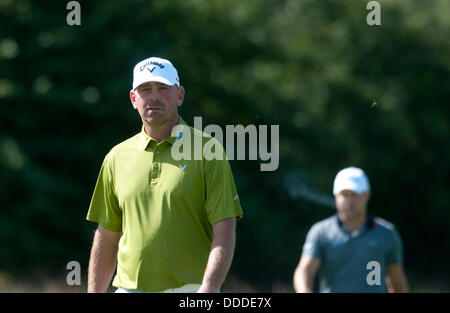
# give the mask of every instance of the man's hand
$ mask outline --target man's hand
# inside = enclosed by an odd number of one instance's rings
[[[201,286],[197,292],[198,293],[219,293],[220,291],[220,289],[214,288],[212,286],[208,286],[202,283],[202,285]]]
[[[106,292],[115,270],[117,259],[118,244],[122,234],[123,233],[111,231],[99,225],[95,233],[90,257],[88,273],[88,293],[101,292]]]
[[[313,257],[309,256],[305,256],[300,258],[301,259],[295,271],[293,280],[294,288],[297,293],[313,293],[313,285],[315,277],[322,263],[320,259]]]
[[[402,263],[397,263],[399,264],[394,264],[387,266],[386,275],[386,279],[385,279],[388,292],[392,293],[396,292],[401,293],[407,293],[408,291],[408,285],[405,273],[404,272]]]
[[[235,247],[235,231],[236,219],[232,217],[220,221],[213,225],[213,241],[212,241],[210,253],[208,261],[201,286],[197,292],[200,293],[218,293],[230,267]]]

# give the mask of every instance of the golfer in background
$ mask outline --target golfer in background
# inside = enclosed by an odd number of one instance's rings
[[[402,264],[402,241],[394,225],[378,217],[373,217],[367,209],[367,204],[371,195],[369,181],[362,169],[351,167],[340,171],[335,178],[333,191],[337,210],[337,214],[313,225],[309,231],[303,247],[302,256],[294,274],[293,284],[296,292],[313,292],[317,274],[319,283],[318,292],[350,293],[408,292],[408,287]]]
[[[118,288],[115,292],[219,292],[230,266],[235,246],[235,220],[243,215],[230,167],[222,146],[213,138],[187,125],[177,112],[182,103],[186,92],[180,83],[177,71],[169,60],[153,57],[138,63],[134,68],[132,89],[130,93],[131,105],[138,112],[143,125],[139,133],[111,149],[103,161],[87,215],[87,220],[98,223],[93,242],[90,258],[88,276],[88,292],[106,292],[114,274],[113,286]],[[212,139],[222,159],[209,157],[180,159],[173,156],[172,147],[183,142],[182,146],[194,153],[193,142],[208,143]]]

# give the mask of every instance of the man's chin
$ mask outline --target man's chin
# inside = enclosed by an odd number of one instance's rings
[[[165,120],[164,118],[155,116],[149,116],[145,118],[145,122],[149,125],[152,126],[156,126],[164,124]]]
[[[343,216],[344,214],[345,218],[349,219],[354,217],[358,215],[358,213],[355,209],[351,208],[347,208],[349,209],[342,210],[341,212]]]
[[[172,118],[162,114],[152,114],[150,115],[145,115],[142,120],[148,125],[154,127],[168,126],[173,124],[177,121],[173,122]]]

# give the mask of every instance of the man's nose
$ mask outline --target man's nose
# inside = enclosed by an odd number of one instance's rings
[[[151,91],[149,95],[150,100],[155,101],[160,99],[160,96],[158,91],[156,88],[152,90]]]

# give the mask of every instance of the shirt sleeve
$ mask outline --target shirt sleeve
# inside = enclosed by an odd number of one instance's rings
[[[212,138],[215,144],[215,148],[220,150],[214,155],[222,155],[222,159],[214,158],[206,158],[204,164],[206,199],[205,204],[205,208],[209,222],[213,225],[223,219],[233,217],[240,219],[242,218],[243,214],[230,165],[226,157],[223,147],[216,139]]]
[[[399,234],[396,229],[397,228],[393,228],[392,232],[392,236],[389,248],[387,252],[386,260],[386,264],[388,265],[402,263],[403,261],[403,246],[401,238]]]
[[[308,256],[315,257],[321,259],[323,259],[323,255],[321,247],[321,234],[320,229],[318,224],[316,224],[310,229],[306,237],[305,243],[304,243],[302,251],[302,256]]]
[[[122,232],[122,212],[118,204],[117,198],[114,191],[111,168],[110,163],[110,159],[106,156],[101,167],[92,198],[86,219],[89,221],[95,222],[107,229],[113,231],[118,232]]]

